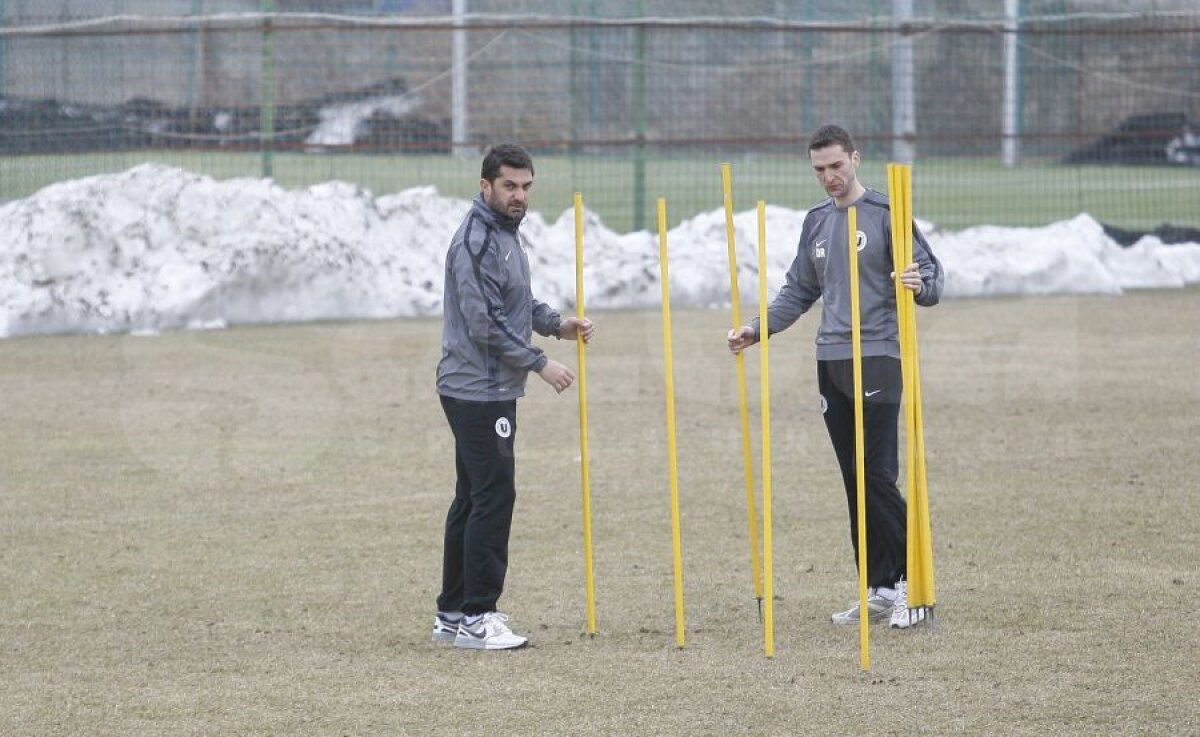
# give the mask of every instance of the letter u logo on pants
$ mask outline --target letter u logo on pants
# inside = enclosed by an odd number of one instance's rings
[[[500,437],[506,439],[510,437],[512,432],[512,425],[507,417],[501,417],[496,420],[495,427],[496,434]]]

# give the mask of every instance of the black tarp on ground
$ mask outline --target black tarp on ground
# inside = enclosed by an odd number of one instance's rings
[[[1112,133],[1091,144],[1073,151],[1064,158],[1064,164],[1176,164],[1200,166],[1200,129],[1189,122],[1186,114],[1181,112],[1168,112],[1133,115],[1123,120]]]
[[[155,148],[254,148],[259,142],[261,111],[259,107],[175,109],[157,100],[137,97],[117,106],[86,105],[52,99],[31,99],[0,96],[0,154],[74,153]],[[358,150],[412,152],[446,152],[450,150],[448,126],[414,115],[395,116],[384,110],[377,110],[356,129],[355,140],[347,145]],[[407,84],[400,78],[358,89],[274,109],[274,144],[280,148],[300,148],[321,119],[321,109],[362,100],[400,96],[407,92]]]

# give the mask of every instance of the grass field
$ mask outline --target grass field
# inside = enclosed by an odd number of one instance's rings
[[[1068,219],[1085,212],[1107,224],[1134,230],[1153,230],[1164,223],[1200,228],[1200,214],[1195,193],[1200,190],[1200,167],[1065,166],[1049,161],[1030,161],[1009,170],[993,159],[922,159],[914,167],[914,206],[917,216],[952,231],[975,225],[1036,226]],[[273,177],[286,187],[301,187],[335,178],[355,182],[380,195],[416,186],[435,185],[444,196],[470,197],[477,193],[478,160],[433,156],[280,154],[273,158]],[[50,183],[106,172],[118,172],[148,160],[176,166],[220,178],[261,176],[263,162],[258,154],[160,152],[0,158],[0,202],[27,196]],[[572,207],[573,191],[581,191],[587,205],[618,233],[635,229],[634,166],[627,159],[536,156],[538,178],[535,206],[550,220]],[[722,207],[719,163],[698,157],[652,159],[647,163],[642,228],[654,229],[654,199],[666,196],[673,222]],[[807,158],[747,157],[733,160],[736,207],[750,211],[759,198],[776,205],[805,210],[823,196],[811,174]],[[882,191],[886,189],[885,160],[868,158],[859,174],[864,182]]]
[[[4,735],[622,735],[1183,735],[1200,733],[1200,708],[1195,697],[1200,529],[1195,441],[1199,427],[1200,289],[1102,297],[956,300],[919,313],[940,628],[935,634],[872,629],[872,671],[859,671],[856,628],[835,628],[827,616],[856,596],[844,499],[817,407],[812,362],[812,315],[772,343],[776,658],[764,659],[749,571],[732,360],[723,352],[727,313],[676,310],[674,329],[687,637],[683,651],[674,642],[661,342],[658,312],[604,312],[588,359],[599,636],[585,638],[575,396],[556,396],[535,377],[519,414],[517,511],[504,607],[533,646],[513,653],[464,652],[428,641],[439,576],[441,523],[452,492],[452,446],[432,388],[441,325],[434,319],[264,327],[162,335],[12,339],[0,343],[5,422],[0,430],[0,700]],[[572,346],[550,342],[547,350],[573,364]]]

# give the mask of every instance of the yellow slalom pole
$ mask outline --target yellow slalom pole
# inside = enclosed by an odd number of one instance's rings
[[[865,672],[870,669],[867,557],[865,482],[865,460],[860,300],[856,208],[851,206],[848,210],[848,235],[852,336],[854,400],[855,443],[859,593],[860,666]]]
[[[907,510],[908,543],[906,553],[910,603],[922,579],[920,558],[915,554],[919,546],[916,524],[919,504],[917,489],[917,453],[915,417],[915,401],[918,394],[914,386],[913,341],[910,318],[914,307],[912,292],[903,285],[898,276],[911,260],[911,215],[905,190],[905,165],[888,164],[889,198],[892,230],[894,271],[897,275],[895,286],[896,294],[898,334],[901,352],[904,421],[906,444],[905,483]]]
[[[756,508],[752,461],[752,450],[744,353],[739,352],[736,357],[743,464],[746,496],[748,536],[750,549],[752,579],[760,620],[762,616],[763,593],[758,534],[758,516]],[[731,165],[726,163],[721,165],[723,196],[725,215],[732,309],[732,327],[736,330],[742,326],[740,312],[740,295],[734,234]]]
[[[920,509],[922,505],[919,470],[921,450],[917,418],[920,393],[917,384],[915,332],[915,300],[911,291],[903,288],[904,298],[898,305],[905,399],[907,459],[907,518],[908,544],[906,553],[908,576],[908,603],[911,608],[915,607],[925,579],[921,554]],[[910,169],[906,166],[896,165],[896,199],[900,222],[894,236],[897,240],[898,260],[904,265],[912,262],[912,233]]]
[[[906,482],[908,511],[907,515],[908,545],[906,553],[908,574],[908,605],[910,609],[925,607],[931,610],[935,603],[935,592],[931,534],[926,477],[919,361],[914,294],[897,281],[897,316],[901,348],[907,454]],[[911,166],[890,164],[889,169],[889,193],[892,204],[893,250],[897,272],[913,260]]]
[[[917,335],[914,299],[910,292],[909,300],[907,333],[911,346],[916,481],[915,486],[916,507],[910,534],[915,531],[915,545],[910,545],[910,550],[914,550],[920,578],[914,587],[910,582],[909,608],[928,607],[931,611],[936,602],[931,529],[926,471],[920,374],[919,347]],[[911,167],[903,167],[902,176],[906,220],[905,237],[905,257],[908,262],[912,261],[913,244],[911,194]]]
[[[582,337],[576,339],[578,358],[578,380],[582,503],[584,550],[587,635],[593,636],[597,633],[596,619],[592,533],[588,423],[586,354],[586,344]],[[576,311],[579,318],[584,318],[583,245],[583,207],[581,193],[574,193],[576,266]]]
[[[667,222],[666,199],[658,198],[657,203],[659,234],[663,332],[664,368],[666,387],[666,409],[673,557],[676,631],[676,643],[679,648],[685,647],[685,630],[678,479],[671,329],[667,238]]]
[[[915,521],[918,532],[916,550],[921,578],[916,587],[909,587],[916,592],[909,595],[909,608],[927,607],[932,619],[932,610],[936,603],[931,526],[926,469],[926,458],[923,434],[923,419],[919,373],[919,354],[914,351],[913,358],[915,380],[914,385],[916,457],[916,471],[917,507]]]
[[[773,583],[773,550],[770,419],[768,310],[767,295],[767,263],[766,238],[765,202],[760,199],[757,203],[758,237],[759,298],[761,384],[761,442],[763,499],[764,583],[764,600],[765,604],[764,629],[765,654],[768,659],[774,657]]]

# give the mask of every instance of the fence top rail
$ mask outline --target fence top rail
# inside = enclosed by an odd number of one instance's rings
[[[281,32],[327,30],[383,31],[394,30],[557,30],[606,28],[683,29],[706,29],[728,31],[824,32],[829,33],[901,33],[907,35],[935,32],[1005,33],[1013,31],[1013,21],[1005,18],[979,19],[907,19],[899,22],[889,17],[866,18],[855,22],[806,21],[768,17],[725,18],[717,17],[632,17],[606,18],[528,14],[467,14],[460,16],[372,16],[320,13],[257,12],[183,16],[161,16],[122,14],[33,25],[0,26],[0,38],[194,33],[200,31]],[[1200,10],[1172,11],[1021,16],[1018,20],[1020,32],[1070,34],[1109,33],[1138,33],[1138,29],[1129,27],[1132,22],[1170,21],[1169,25],[1143,29],[1147,33],[1200,31]],[[1064,24],[1081,24],[1068,29]]]

